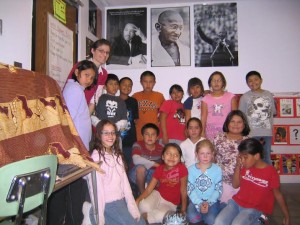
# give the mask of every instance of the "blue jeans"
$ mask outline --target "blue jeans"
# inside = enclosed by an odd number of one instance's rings
[[[272,165],[271,156],[271,151],[272,137],[270,136],[253,136],[253,138],[257,139],[259,141],[263,144],[264,152],[263,151],[264,156],[263,160],[270,165]]]
[[[105,221],[105,225],[146,225],[146,224],[142,216],[138,222],[132,217],[133,216],[129,213],[125,199],[121,199],[113,202],[107,203],[105,205],[104,213]]]
[[[187,210],[187,218],[189,222],[193,223],[197,223],[201,221],[203,221],[208,225],[213,225],[216,217],[218,214],[220,210],[220,202],[218,201],[211,206],[209,206],[208,212],[204,214],[202,213],[197,211],[194,204],[190,201]]]
[[[143,166],[145,165],[137,165],[133,167],[129,172],[129,177],[130,181],[132,181],[135,185],[136,183],[136,169],[141,166],[145,167]],[[153,169],[149,169],[147,170],[146,168],[145,177],[145,183],[149,184],[149,183],[151,180],[153,174],[155,170]]]
[[[214,225],[260,225],[260,223],[258,219],[262,213],[262,212],[252,208],[244,208],[238,205],[233,199],[229,200],[227,205],[219,214],[216,218],[215,221]]]

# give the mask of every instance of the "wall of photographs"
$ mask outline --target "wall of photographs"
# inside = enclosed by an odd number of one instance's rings
[[[277,111],[277,115],[274,119],[273,134],[272,148],[272,152],[271,157],[273,165],[281,176],[282,182],[287,182],[300,183],[300,93],[279,93],[274,96],[276,104]]]

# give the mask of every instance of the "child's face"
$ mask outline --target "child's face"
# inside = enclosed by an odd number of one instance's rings
[[[144,93],[145,92],[150,92],[152,91],[155,84],[156,83],[154,77],[150,76],[144,76],[141,81],[141,84],[143,88]]]
[[[202,90],[200,85],[196,85],[191,87],[190,87],[189,91],[191,96],[194,98],[198,98],[200,97],[202,92],[204,91]]]
[[[116,131],[113,125],[109,124],[105,124],[101,133],[101,141],[103,146],[107,148],[108,148],[112,147],[116,140]]]
[[[115,95],[119,89],[119,85],[118,81],[114,80],[109,80],[106,85],[105,88],[106,86],[106,90],[108,94]]]
[[[214,155],[213,157],[213,152],[211,148],[207,146],[202,146],[198,151],[196,154],[196,156],[198,160],[201,164],[210,164],[212,162]]]
[[[215,76],[214,74],[211,80],[211,83],[210,84],[213,91],[218,91],[223,90],[223,86],[224,86],[222,78],[219,74],[215,74]]]
[[[252,75],[248,77],[247,84],[249,88],[253,91],[257,91],[261,89],[262,79],[256,75]]]
[[[176,148],[172,146],[168,147],[162,156],[162,158],[164,162],[167,166],[169,169],[177,165],[180,161],[180,154]]]
[[[176,90],[178,89],[173,89],[171,93],[171,99],[175,101],[180,103],[183,97],[183,92],[181,91]]]
[[[194,121],[190,121],[188,126],[187,128],[188,136],[191,138],[200,138],[202,130],[201,129],[198,122]]]
[[[248,153],[240,153],[239,155],[241,162],[242,166],[247,169],[248,169],[255,166],[255,165],[260,158],[259,154],[258,153],[254,155],[252,155]]]
[[[91,69],[82,70],[80,73],[78,69],[75,70],[75,74],[77,78],[79,84],[85,88],[86,88],[92,85],[93,82],[95,77],[95,73],[93,69],[89,68]]]
[[[152,128],[149,128],[145,129],[145,130],[143,134],[143,139],[146,145],[151,146],[155,145],[156,141],[157,141],[158,137],[156,130]]]
[[[131,93],[133,84],[132,83],[130,80],[124,79],[126,80],[123,80],[120,84],[119,89],[120,87],[120,93],[124,95],[129,95]]]
[[[228,125],[229,134],[230,133],[235,134],[242,134],[243,131],[245,126],[243,121],[241,117],[237,115],[234,115],[230,121]]]

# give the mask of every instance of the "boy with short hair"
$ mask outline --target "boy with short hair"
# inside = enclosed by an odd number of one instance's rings
[[[128,95],[131,93],[133,84],[132,80],[128,77],[123,77],[120,81],[119,83],[120,95],[119,97],[124,100],[127,108],[127,125],[125,129],[121,132],[122,144],[122,148],[127,165],[130,165],[132,161],[132,146],[136,141],[136,129],[135,124],[137,121],[139,117],[138,112],[138,103],[136,99]]]
[[[142,193],[145,189],[145,183],[149,183],[152,177],[152,175],[156,167],[158,167],[161,163],[161,157],[163,146],[157,142],[159,133],[159,128],[155,124],[151,123],[147,123],[142,127],[141,132],[144,141],[137,141],[133,146],[132,155],[132,159],[134,167],[130,170],[129,177],[131,181],[137,185],[140,193]]]
[[[276,109],[274,100],[272,95],[269,91],[261,89],[261,85],[263,80],[259,72],[255,71],[250,71],[246,76],[246,81],[250,91],[244,93],[240,99],[239,104],[239,109],[246,114],[251,131],[250,136],[258,140],[263,144],[264,150],[264,161],[271,165],[271,156],[270,158],[271,150],[271,144],[273,128],[273,116],[276,115]]]
[[[132,97],[133,97],[138,101],[139,109],[139,119],[136,124],[137,140],[140,141],[144,139],[140,133],[141,128],[147,123],[153,123],[157,125],[158,125],[158,117],[159,109],[163,102],[165,100],[163,95],[159,92],[153,91],[153,88],[156,82],[156,78],[153,72],[149,71],[145,71],[141,74],[140,78],[140,82],[143,88],[143,91],[138,92],[133,95]]]
[[[115,96],[117,92],[119,89],[119,81],[118,77],[114,74],[108,74],[108,76],[104,87],[106,91],[106,94],[102,94],[99,99],[97,104],[95,113],[96,117],[92,115],[92,123],[95,127],[99,121],[105,119],[107,119],[113,122],[117,125],[118,130],[124,130],[127,124],[127,110],[125,102],[120,98],[117,96]]]

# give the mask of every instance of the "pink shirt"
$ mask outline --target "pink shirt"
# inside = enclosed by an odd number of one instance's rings
[[[206,126],[205,128],[206,138],[213,140],[214,136],[219,132],[222,131],[223,125],[227,116],[232,109],[231,107],[231,103],[232,99],[235,95],[229,92],[225,92],[222,96],[218,97],[214,97],[210,94],[207,95],[201,100],[207,104],[207,108],[208,112],[207,117]]]
[[[96,173],[97,182],[98,204],[98,210],[100,222],[100,225],[102,225],[105,223],[104,218],[104,212],[105,204],[108,203],[125,198],[127,205],[128,210],[132,216],[136,219],[140,218],[140,214],[134,199],[132,192],[122,160],[119,156],[118,160],[115,155],[105,154],[103,158],[99,158],[99,154],[97,150],[93,150],[92,157],[95,162],[102,161],[101,167],[105,172],[105,174]],[[92,187],[90,180],[90,187]]]

